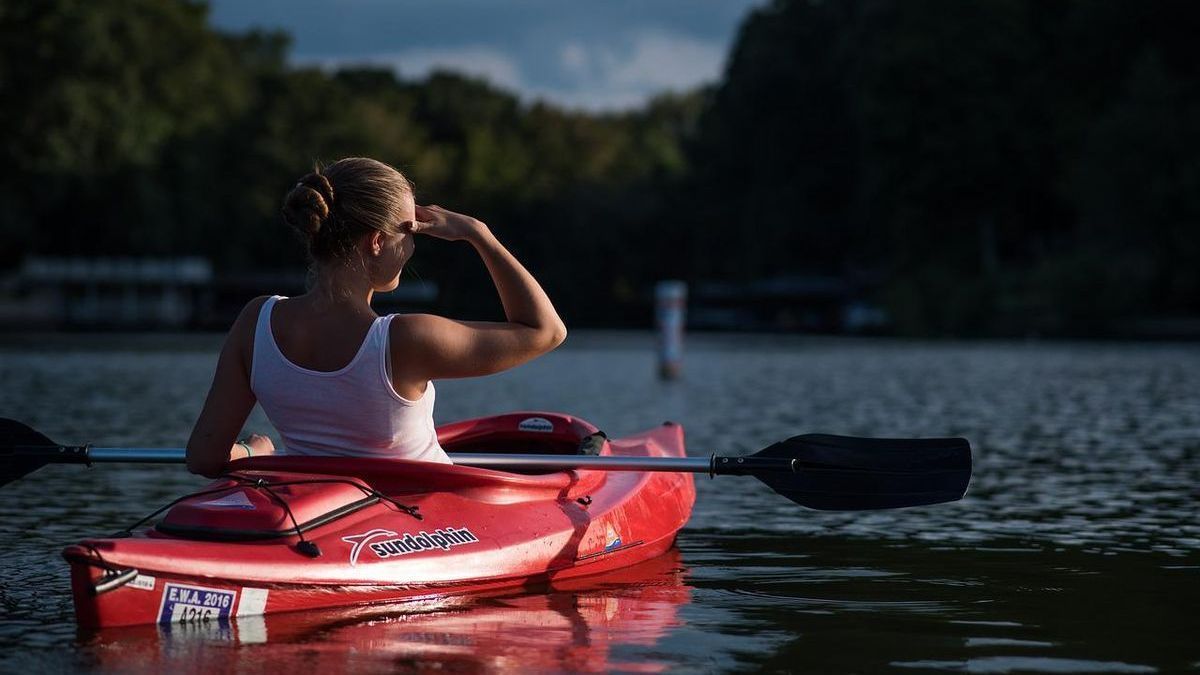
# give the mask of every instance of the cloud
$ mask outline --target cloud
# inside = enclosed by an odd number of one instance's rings
[[[559,63],[563,71],[572,76],[581,76],[586,74],[590,66],[588,50],[578,42],[569,42],[563,46],[560,52]]]
[[[566,42],[558,51],[558,64],[559,83],[530,86],[528,95],[576,108],[595,110],[621,110],[641,106],[652,97],[665,91],[684,91],[719,78],[725,63],[725,43],[659,30],[635,30],[618,41]]]
[[[210,0],[212,23],[223,30],[240,31],[258,27],[286,29],[294,38],[294,63],[328,67],[372,65],[390,68],[407,78],[420,78],[436,68],[452,69],[486,79],[519,95],[525,100],[542,99],[568,106],[596,110],[616,110],[636,107],[663,90],[684,90],[719,78],[726,50],[736,37],[737,25],[752,8],[762,6],[768,0],[624,0],[584,3],[555,0],[443,0],[435,3],[392,0]]]
[[[719,40],[709,40],[658,30],[641,29],[616,39],[570,40],[562,43],[549,59],[528,56],[523,64],[516,52],[510,53],[490,45],[469,44],[455,47],[415,48],[399,51],[356,56],[298,58],[296,62],[331,69],[355,66],[387,67],[407,78],[422,78],[436,70],[449,70],[484,79],[499,87],[514,92],[525,101],[542,100],[568,108],[595,111],[620,111],[640,107],[655,95],[668,91],[684,91],[719,78],[725,57],[725,45]]]
[[[566,42],[559,51],[558,66],[562,81],[556,86],[535,87],[531,95],[572,107],[594,110],[619,110],[637,107],[661,92],[687,90],[719,78],[725,59],[725,46],[720,40],[706,40],[659,30],[638,30],[618,41],[598,41],[588,44],[578,41]]]
[[[389,68],[402,77],[420,79],[437,70],[448,70],[486,80],[498,87],[519,93],[526,88],[520,69],[513,58],[496,49],[484,46],[467,45],[455,48],[422,48],[360,56],[336,57],[308,57],[297,59],[298,63],[332,69],[367,66]]]
[[[725,50],[722,43],[656,31],[645,31],[635,35],[632,41],[632,48],[624,55],[606,52],[603,56],[606,67],[606,80],[617,86],[650,89],[687,89],[718,78],[725,59]]]

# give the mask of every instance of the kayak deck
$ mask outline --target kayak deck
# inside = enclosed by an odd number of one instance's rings
[[[230,476],[175,504],[156,526],[123,538],[91,539],[66,548],[78,623],[88,626],[223,620],[233,617],[489,591],[608,572],[663,554],[690,515],[695,493],[691,474],[584,470],[521,474],[468,467],[397,460],[270,456],[234,462]],[[570,454],[596,429],[575,417],[549,413],[515,413],[439,427],[439,439],[448,451],[547,453]],[[609,456],[684,457],[683,428],[667,424],[623,439],[593,443],[592,451]]]

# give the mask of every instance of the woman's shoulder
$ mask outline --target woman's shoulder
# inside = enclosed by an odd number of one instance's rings
[[[405,345],[422,344],[428,342],[436,342],[443,336],[448,324],[457,323],[450,319],[435,314],[415,313],[389,314],[389,335],[393,345]]]
[[[267,301],[280,296],[263,295],[254,298],[247,302],[247,303],[240,312],[234,324],[235,329],[248,324],[252,326],[256,324],[259,315],[264,305]]]
[[[397,313],[389,315],[390,329],[394,334],[408,334],[413,335],[431,330],[436,330],[439,325],[450,320],[438,315],[423,313]]]
[[[265,295],[253,298],[243,307],[231,328],[227,340],[235,345],[241,355],[245,363],[249,364],[252,357],[253,346],[259,314],[266,302],[276,296]]]
[[[388,343],[394,359],[402,359],[410,363],[413,357],[421,358],[429,345],[438,343],[439,325],[447,320],[443,317],[430,314],[415,314],[404,313],[388,315]]]

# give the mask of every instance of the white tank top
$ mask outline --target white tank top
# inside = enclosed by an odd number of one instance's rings
[[[264,411],[283,439],[285,454],[396,458],[445,463],[451,462],[438,442],[432,415],[436,391],[431,381],[420,400],[408,400],[398,394],[391,382],[388,365],[390,315],[376,318],[357,353],[347,365],[336,371],[315,371],[295,365],[282,354],[271,331],[271,313],[280,295],[264,301],[258,318],[253,348],[251,387]]]

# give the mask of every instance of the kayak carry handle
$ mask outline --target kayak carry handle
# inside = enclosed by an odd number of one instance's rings
[[[92,595],[97,596],[119,588],[134,580],[139,574],[138,570],[134,568],[120,570],[112,570],[105,573],[92,587]]]

